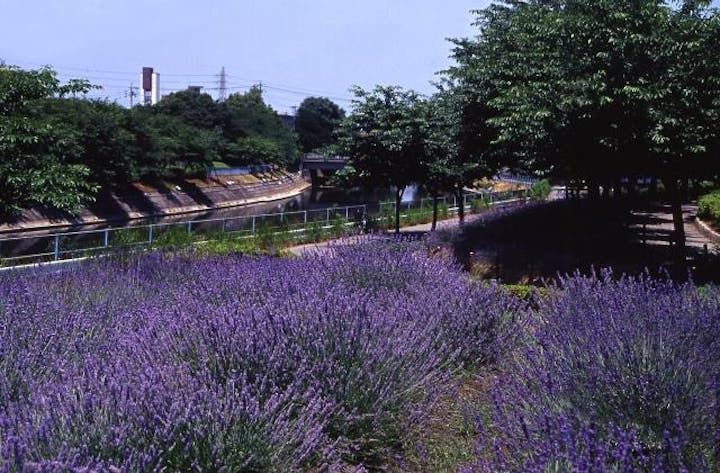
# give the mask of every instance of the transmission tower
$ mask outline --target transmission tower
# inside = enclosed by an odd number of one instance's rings
[[[130,108],[134,107],[133,106],[133,100],[138,94],[139,93],[135,91],[139,88],[131,84],[129,87],[129,90],[125,92],[126,97],[129,97],[130,103]]]
[[[219,76],[218,99],[220,101],[226,101],[227,83],[227,78],[224,66],[221,69]]]

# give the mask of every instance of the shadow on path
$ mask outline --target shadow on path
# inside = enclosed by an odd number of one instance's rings
[[[661,208],[642,206],[624,201],[577,200],[554,202],[517,211],[488,222],[470,223],[455,235],[452,245],[456,257],[471,272],[487,277],[496,278],[509,283],[540,283],[557,275],[577,271],[588,273],[595,269],[612,267],[616,274],[639,274],[647,269],[652,275],[673,274],[671,247],[669,243],[672,237],[672,221],[667,221]],[[696,281],[720,280],[720,268],[714,255],[705,256],[701,245],[687,247]]]

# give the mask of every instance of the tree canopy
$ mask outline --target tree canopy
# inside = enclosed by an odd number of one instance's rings
[[[91,86],[85,81],[72,81],[62,86],[53,71],[47,68],[36,71],[26,72],[15,68],[2,66],[0,70],[0,215],[6,217],[17,213],[21,208],[36,203],[68,211],[74,211],[91,199],[96,187],[87,180],[91,170],[85,165],[76,162],[81,149],[75,135],[38,112],[39,103],[48,98],[86,92]]]
[[[188,90],[169,94],[153,107],[137,106],[131,109],[100,100],[87,100],[83,95],[93,87],[86,81],[74,80],[62,85],[51,68],[29,71],[0,65],[0,210],[6,217],[30,206],[48,207],[70,212],[76,211],[89,201],[100,187],[123,190],[129,183],[141,180],[177,179],[203,174],[214,161],[223,160],[232,165],[271,164],[288,165],[298,157],[297,137],[282,124],[276,112],[264,102],[260,88],[254,87],[244,94],[233,94],[224,102],[216,102],[209,95]]]
[[[302,151],[309,152],[328,146],[336,144],[337,141],[334,133],[339,126],[346,113],[336,104],[327,98],[319,97],[310,97],[304,99],[297,110],[295,125]]]
[[[399,212],[402,195],[407,186],[418,181],[421,177],[427,131],[427,124],[424,101],[416,92],[390,86],[377,86],[371,92],[358,87],[354,88],[353,111],[342,124],[343,148],[348,154],[359,181],[376,186],[393,187],[395,191],[396,209],[396,231],[399,231]]]
[[[477,12],[478,38],[455,41],[454,58],[458,65],[447,72],[461,90],[471,93],[473,102],[489,112],[466,116],[466,129],[486,129],[482,136],[493,136],[489,156],[500,157],[500,162],[567,179],[581,179],[590,183],[591,189],[617,187],[622,179],[633,183],[638,175],[659,177],[672,192],[680,178],[718,168],[716,151],[719,126],[720,86],[720,18],[702,2],[683,2],[678,9],[657,0],[630,2],[619,0],[531,0],[523,2],[507,0]],[[679,248],[684,246],[678,196],[674,200]]]

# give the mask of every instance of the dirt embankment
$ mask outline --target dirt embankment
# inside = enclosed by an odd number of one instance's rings
[[[175,183],[162,183],[154,184],[134,183],[121,192],[102,190],[92,205],[75,215],[42,209],[29,209],[24,212],[14,221],[0,223],[0,233],[48,228],[124,221],[141,218],[158,217],[211,210],[279,200],[297,195],[311,185],[299,175],[280,172],[273,172],[268,174],[231,176],[203,179],[191,179]]]

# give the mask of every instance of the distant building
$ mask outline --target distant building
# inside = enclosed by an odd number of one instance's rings
[[[190,92],[197,94],[200,94],[203,87],[201,86],[197,86],[191,85],[187,87],[187,91]]]
[[[156,105],[160,100],[160,91],[159,74],[154,72],[153,67],[143,67],[140,78],[141,90],[141,103],[144,105]]]

